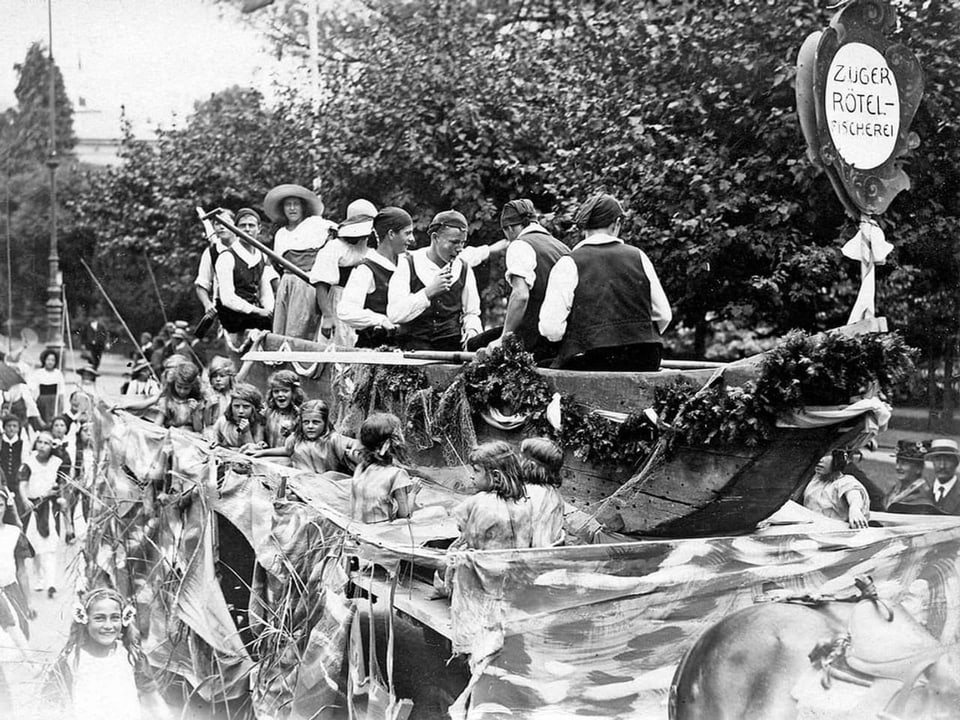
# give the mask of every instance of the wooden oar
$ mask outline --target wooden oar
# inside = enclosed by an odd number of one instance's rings
[[[287,270],[308,283],[311,283],[309,275],[298,267],[278,254],[255,238],[221,216],[222,209],[218,208],[210,212],[201,215],[201,221],[212,220],[222,225],[236,235],[255,247],[263,253],[277,262]]]
[[[243,361],[319,363],[394,365],[461,364],[470,362],[476,357],[476,353],[463,351],[375,351],[369,350],[343,351],[263,351],[250,351],[242,357]],[[661,367],[665,369],[714,369],[725,366],[724,363],[704,361],[664,360]]]

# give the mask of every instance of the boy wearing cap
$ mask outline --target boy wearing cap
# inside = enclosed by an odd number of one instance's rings
[[[413,220],[407,212],[397,207],[386,207],[379,211],[373,221],[373,228],[378,239],[377,250],[368,251],[364,261],[355,268],[348,279],[337,309],[339,319],[357,331],[357,347],[374,348],[387,344],[396,344],[396,326],[387,316],[387,299],[389,282],[396,269],[399,256],[406,252],[414,244]]]
[[[548,340],[561,343],[553,367],[580,370],[623,371],[652,371],[659,370],[662,344],[661,335],[673,318],[669,303],[651,262],[640,249],[627,245],[619,238],[624,214],[619,202],[609,194],[599,193],[589,199],[577,212],[576,223],[584,231],[584,239],[576,245],[570,255],[560,258],[551,270],[539,319],[539,331]]]
[[[467,220],[460,212],[450,210],[438,213],[428,227],[430,246],[409,253],[400,260],[388,286],[387,316],[392,323],[402,326],[399,343],[403,349],[453,351],[462,350],[469,340],[481,332],[480,299],[472,269],[458,257],[465,244],[467,235]]]
[[[517,335],[526,349],[539,361],[556,355],[558,344],[547,341],[539,332],[538,323],[550,272],[559,259],[569,254],[569,249],[554,237],[539,223],[535,207],[529,199],[520,199],[507,202],[501,211],[500,223],[508,243],[505,260],[507,281],[511,287],[502,332],[486,346],[491,350],[500,344],[506,335],[513,333]]]
[[[238,238],[216,258],[215,269],[219,292],[219,297],[216,302],[217,314],[224,329],[230,333],[240,333],[248,329],[271,330],[274,301],[272,282],[276,274],[261,252],[247,243],[242,238]],[[236,213],[237,228],[256,238],[260,231],[260,217],[253,209],[243,208]]]
[[[943,513],[953,515],[960,515],[960,489],[957,482],[957,468],[960,463],[960,452],[957,442],[947,439],[934,439],[925,457],[933,466],[935,480],[932,489],[935,506]]]

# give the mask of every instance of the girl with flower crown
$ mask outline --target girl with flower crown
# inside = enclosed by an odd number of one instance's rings
[[[156,687],[140,644],[135,622],[136,609],[116,591],[107,587],[99,587],[85,593],[73,607],[72,622],[67,642],[60,654],[53,671],[61,697],[68,703],[76,720],[133,720],[145,717],[141,704],[141,695],[155,701]]]

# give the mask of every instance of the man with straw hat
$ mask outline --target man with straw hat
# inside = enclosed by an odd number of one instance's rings
[[[933,467],[935,480],[932,489],[935,506],[943,513],[953,515],[960,515],[960,490],[957,483],[957,469],[960,464],[960,450],[956,441],[945,439],[935,439],[931,444],[930,449],[925,455],[925,460],[930,461]]]

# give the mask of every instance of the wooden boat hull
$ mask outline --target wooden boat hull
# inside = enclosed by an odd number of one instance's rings
[[[797,494],[812,474],[816,461],[831,449],[847,442],[858,432],[848,424],[808,429],[777,428],[770,440],[756,447],[680,446],[629,493],[605,504],[597,518],[611,531],[643,536],[688,537],[749,532]],[[683,378],[699,387],[717,372],[723,372],[723,382],[734,387],[755,376],[756,360],[750,359],[732,364],[723,369],[668,370],[652,373],[601,373],[539,370],[553,390],[595,407],[626,414],[653,406],[655,389]],[[636,467],[587,463],[568,453],[564,463],[562,492],[568,504],[593,513],[640,470]],[[472,491],[466,466],[448,464],[441,446],[438,442],[431,447],[414,451],[412,460],[416,473],[457,491]],[[291,366],[301,374],[308,397],[338,398],[332,366],[324,364]],[[420,366],[437,392],[447,388],[462,368],[458,365],[438,364]],[[312,342],[269,334],[260,345],[263,350],[317,351],[323,348]],[[501,438],[518,444],[525,436],[524,430],[505,431],[476,418],[475,427],[479,442]],[[256,362],[250,377],[260,383],[272,368]]]

